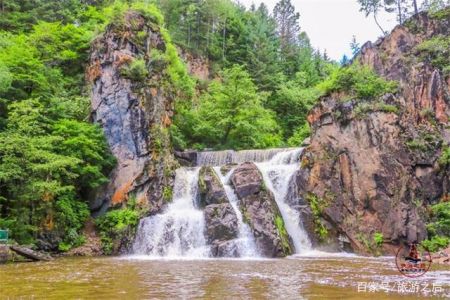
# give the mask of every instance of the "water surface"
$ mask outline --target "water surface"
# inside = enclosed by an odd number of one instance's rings
[[[257,260],[225,259],[179,260],[146,259],[148,257],[118,258],[62,258],[51,262],[23,263],[4,265],[0,266],[0,299],[186,299],[252,299],[350,299],[409,299],[414,298],[442,299],[450,296],[450,268],[434,265],[429,273],[419,279],[409,279],[397,273],[393,258],[367,258],[350,256],[322,257],[315,255],[315,257],[292,257],[284,259]],[[445,291],[432,295],[433,283]],[[379,289],[383,282],[388,283],[390,291],[386,292]],[[420,288],[420,292],[411,292],[414,284]],[[370,292],[369,287],[378,286],[378,291]],[[399,287],[409,287],[409,291],[398,291]],[[422,291],[427,283],[431,292]],[[368,288],[363,292],[364,282]],[[358,291],[358,284],[362,291]]]

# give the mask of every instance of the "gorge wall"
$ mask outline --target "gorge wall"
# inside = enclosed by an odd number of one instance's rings
[[[390,94],[371,102],[360,99],[349,99],[337,93],[326,96],[309,113],[308,120],[313,131],[310,144],[302,158],[303,169],[299,171],[297,182],[300,194],[308,201],[315,212],[315,226],[316,238],[327,244],[340,235],[356,251],[362,253],[391,252],[398,243],[420,241],[426,238],[427,207],[437,202],[449,192],[449,170],[438,162],[445,145],[450,143],[449,119],[450,115],[450,77],[447,71],[434,67],[427,57],[421,56],[418,47],[421,43],[434,37],[449,37],[449,18],[434,18],[422,12],[402,26],[398,26],[387,36],[374,43],[366,43],[353,62],[371,66],[380,75],[387,79],[399,82],[399,92],[394,95]],[[374,244],[375,234],[383,236],[383,246]],[[391,111],[381,109],[385,104],[399,108]]]
[[[90,205],[92,211],[103,212],[110,206],[119,205],[133,195],[140,204],[147,207],[150,212],[157,212],[164,205],[164,193],[172,189],[175,168],[178,166],[172,155],[168,131],[173,113],[173,93],[167,83],[166,63],[160,57],[166,50],[166,43],[160,32],[159,25],[134,11],[128,11],[122,19],[109,25],[104,34],[94,41],[91,48],[90,65],[87,76],[92,86],[91,101],[93,121],[101,125],[104,131],[111,150],[117,161],[117,165],[110,177],[110,183],[97,193]]]

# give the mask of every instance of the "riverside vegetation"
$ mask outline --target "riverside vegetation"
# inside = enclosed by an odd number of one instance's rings
[[[306,33],[300,30],[300,17],[294,10],[290,0],[280,0],[271,15],[264,4],[248,9],[229,0],[185,1],[181,0],[127,1],[29,1],[2,0],[0,17],[0,228],[10,229],[12,240],[21,244],[31,244],[48,251],[67,251],[84,243],[83,225],[90,216],[88,201],[96,191],[108,182],[108,177],[116,162],[100,127],[89,122],[89,80],[85,80],[90,43],[111,24],[122,24],[127,11],[137,12],[160,31],[165,44],[165,49],[151,51],[152,69],[168,75],[163,84],[174,96],[174,116],[167,132],[175,149],[260,149],[272,147],[298,146],[312,133],[307,119],[308,113],[321,98],[339,94],[342,102],[355,100],[358,104],[355,114],[362,118],[370,111],[400,112],[396,105],[377,101],[385,94],[399,93],[398,83],[382,77],[372,68],[359,62],[339,64],[313,48]],[[112,252],[113,240],[123,235],[132,234],[144,212],[132,200],[124,208],[112,210],[97,219],[96,223],[102,239],[105,253]],[[433,251],[448,246],[450,202],[443,201],[430,207],[429,240],[424,243]],[[443,76],[448,76],[448,34],[427,39],[415,49],[420,59],[439,69]],[[185,64],[178,54],[183,51],[207,59],[212,75],[205,81],[187,73]],[[141,57],[121,67],[121,76],[143,86],[149,75],[146,61]],[[320,235],[325,239],[326,231],[317,202],[314,206]],[[440,160],[443,170],[449,166],[449,149],[444,148]],[[379,232],[373,236],[374,244],[381,245],[384,237]],[[448,8],[436,13],[435,19],[449,17]],[[164,198],[171,199],[171,186],[164,186]],[[155,147],[166,148],[157,139]],[[282,226],[282,219],[278,217],[275,225]],[[145,31],[136,37],[145,40]]]

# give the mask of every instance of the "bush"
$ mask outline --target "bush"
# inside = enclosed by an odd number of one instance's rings
[[[123,209],[111,210],[104,215],[100,217],[96,220],[96,224],[98,228],[100,235],[102,243],[102,247],[105,254],[110,254],[114,252],[114,241],[117,241],[129,235],[129,230],[135,230],[138,224],[139,220],[139,213],[137,210],[130,208],[125,208]]]
[[[383,245],[384,238],[383,234],[378,232],[376,232],[373,237],[374,242],[377,247],[381,247],[382,243]]]
[[[450,75],[450,62],[449,58],[450,54],[450,37],[441,35],[440,35],[424,41],[416,47],[416,49],[422,61],[430,62],[433,66],[439,69],[446,75]]]
[[[450,165],[450,146],[449,148],[448,146],[443,148],[442,153],[439,159],[439,164],[444,167]]]
[[[335,92],[343,92],[351,97],[370,100],[377,98],[388,93],[395,93],[397,90],[397,83],[383,79],[379,76],[368,66],[362,66],[356,63],[355,64],[337,69],[333,72],[329,78],[317,86],[325,93],[328,94]]]
[[[303,126],[300,127],[295,130],[293,135],[288,139],[288,144],[289,146],[298,147],[304,140],[310,136],[311,132],[311,130],[309,125],[306,121]]]
[[[144,82],[148,75],[148,72],[146,64],[144,60],[142,59],[135,59],[130,63],[123,66],[122,67],[120,71],[121,75],[125,77],[134,81],[140,82]]]
[[[428,251],[435,252],[446,247],[450,244],[450,202],[443,202],[434,205],[431,207],[431,211],[432,217],[431,222],[427,224],[427,228],[430,239],[426,240],[421,243]]]

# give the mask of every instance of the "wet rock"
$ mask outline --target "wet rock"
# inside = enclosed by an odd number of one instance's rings
[[[273,195],[265,186],[262,176],[254,163],[243,163],[236,168],[231,176],[231,180],[237,195],[240,201],[240,207],[245,222],[249,224],[255,238],[257,246],[265,257],[282,257],[292,253],[292,243],[284,228],[284,223],[281,216]]]
[[[206,226],[206,235],[209,243],[218,242],[218,241],[222,242],[236,238],[238,234],[238,222],[237,217],[230,203],[222,203],[220,204],[213,204],[206,206],[204,211]]]
[[[215,172],[212,167],[206,166],[202,167],[199,173],[199,186],[200,202],[200,206],[204,207],[210,204],[228,203],[228,201],[225,190]]]
[[[188,151],[175,151],[174,154],[176,159],[177,159],[181,166],[193,167],[196,166],[197,158],[197,151],[194,151],[190,150]]]

